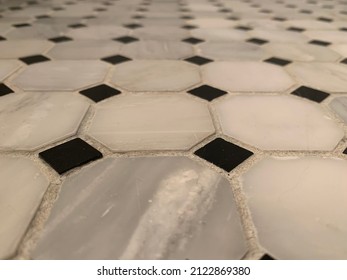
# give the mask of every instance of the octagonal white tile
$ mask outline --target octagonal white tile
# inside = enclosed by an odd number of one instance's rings
[[[198,101],[182,95],[150,93],[146,94],[141,94],[121,96],[107,101],[97,106],[95,115],[88,133],[92,137],[99,141],[111,149],[115,151],[152,150],[186,150],[198,143],[208,136],[214,133],[214,128],[207,105],[203,102]]]
[[[344,57],[346,57],[347,55],[347,43],[343,43],[345,44],[334,44],[328,47],[334,50],[336,52],[340,54]]]
[[[242,177],[242,183],[261,244],[276,258],[283,259],[347,259],[347,222],[346,218],[347,206],[346,202],[347,192],[347,161],[339,159],[306,157],[302,158],[273,158],[269,157],[259,162]]]
[[[204,259],[241,259],[246,249],[230,185],[227,180],[214,171],[183,157],[162,157],[144,158],[125,158],[119,159],[109,158],[83,170],[65,181],[57,202],[54,207],[45,229],[33,254],[34,259]]]
[[[83,28],[72,29],[67,32],[66,31],[66,36],[81,40],[104,40],[116,38],[122,36],[128,35],[129,31],[129,30],[125,28],[120,26],[110,25],[90,25],[92,26],[87,26]]]
[[[20,67],[20,63],[18,61],[14,60],[0,60],[0,81],[4,80],[6,78],[16,70]]]
[[[224,99],[215,104],[218,116],[224,133],[241,141],[264,150],[332,150],[344,136],[343,130],[329,118],[319,106],[308,101],[289,96],[237,96]]]
[[[179,41],[182,39],[189,37],[190,35],[189,31],[177,26],[168,26],[164,27],[160,26],[144,26],[146,27],[135,29],[133,32],[134,36],[137,37],[147,40],[162,40],[167,41],[171,40],[175,41]]]
[[[336,97],[331,101],[329,105],[331,109],[337,113],[345,122],[347,125],[347,97]]]
[[[10,94],[2,97],[0,105],[0,119],[2,120],[0,124],[0,149],[23,150],[34,150],[50,143],[66,138],[75,134],[83,117],[89,106],[88,102],[76,95],[71,94],[57,94],[53,95],[45,93],[31,93],[29,94]]]
[[[336,92],[340,92],[344,93],[347,92],[347,67],[346,65],[331,63],[315,62],[305,63],[296,62],[298,63],[293,63],[287,66],[287,70],[294,75],[297,80],[302,84],[311,87],[325,91]]]
[[[82,60],[78,61],[68,60],[62,61],[51,61],[32,65],[21,73],[13,80],[15,84],[25,90],[38,91],[67,91],[76,90],[86,86],[93,85],[103,81],[109,69],[109,65],[107,63],[100,61],[86,61]]]
[[[30,160],[22,158],[15,158],[0,156],[0,217],[1,222],[0,233],[0,259],[9,258],[14,254],[19,243],[34,215],[49,184],[46,178],[42,175],[37,167]]]
[[[207,83],[213,86],[231,91],[242,92],[282,92],[294,85],[293,79],[281,68],[277,66],[259,62],[241,61],[243,62],[216,62],[210,63],[202,67],[203,80]]]
[[[20,57],[24,57],[26,56],[42,54],[54,45],[53,43],[45,40],[15,40],[11,41],[0,41],[0,58],[4,58],[8,59],[9,58],[16,59]]]
[[[347,43],[347,37],[345,32],[344,31],[328,30],[309,30],[304,32],[304,34],[308,37],[312,39],[325,41],[329,42],[342,43]]]
[[[117,85],[131,91],[179,91],[184,90],[200,82],[201,80],[198,67],[189,63],[181,61],[163,60],[145,60],[141,61],[137,60],[124,63],[117,65],[115,68],[112,81],[117,87]]]
[[[191,34],[195,37],[203,39],[210,41],[238,41],[245,40],[250,37],[244,31],[236,30],[225,28],[199,28],[191,30]]]
[[[198,18],[190,20],[187,21],[188,24],[197,26],[201,28],[227,28],[232,26],[236,24],[232,21],[226,19],[214,17],[210,17],[212,18]]]
[[[255,30],[249,31],[249,35],[252,37],[260,38],[272,42],[289,42],[300,43],[298,42],[306,43],[309,39],[304,35],[302,33],[289,31],[281,30],[267,29],[259,29]]]

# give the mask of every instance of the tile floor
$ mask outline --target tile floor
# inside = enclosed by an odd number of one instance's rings
[[[0,0],[0,259],[347,259],[347,1],[338,0],[77,0]]]

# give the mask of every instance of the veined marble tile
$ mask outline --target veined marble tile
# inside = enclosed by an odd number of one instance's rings
[[[332,92],[338,92],[347,93],[347,66],[340,64],[317,62],[304,63],[298,62],[297,63],[293,63],[286,67],[286,68],[301,84],[309,86],[314,88]]]
[[[147,40],[161,40],[168,41],[170,40],[175,41],[179,41],[182,39],[189,37],[190,35],[189,31],[177,26],[164,26],[166,27],[158,26],[146,26],[143,28],[135,29],[133,33],[135,37],[138,37]]]
[[[319,21],[316,19],[299,19],[301,20],[295,19],[297,20],[289,20],[285,22],[285,25],[288,27],[297,27],[312,30],[325,30],[336,29],[336,26],[333,24],[335,23]]]
[[[136,59],[179,59],[188,57],[194,55],[194,51],[192,46],[188,44],[181,42],[165,41],[149,40],[140,41],[134,42],[128,45],[124,45],[121,49],[120,53],[128,57]]]
[[[261,30],[253,30],[248,32],[251,37],[261,38],[262,39],[267,40],[271,42],[291,42],[296,43],[298,42],[305,43],[310,40],[307,37],[301,33],[288,31],[284,30],[275,30],[271,29],[267,30],[263,29]]]
[[[0,259],[9,258],[14,254],[20,241],[33,217],[49,184],[47,179],[43,176],[37,167],[30,160],[22,158],[14,158],[2,156],[0,158],[0,218],[1,222],[0,233]]]
[[[87,26],[83,28],[72,29],[65,33],[66,35],[75,39],[84,40],[104,40],[111,39],[123,36],[130,34],[129,33],[128,29],[125,28],[120,26],[110,25],[93,25],[91,26]]]
[[[0,81],[2,81],[15,71],[20,67],[20,63],[18,61],[14,60],[2,60],[4,59],[0,60]]]
[[[329,105],[331,109],[337,113],[345,122],[347,125],[347,97],[336,97],[331,101]]]
[[[121,46],[120,42],[116,42],[111,40],[80,40],[76,41],[70,41],[57,44],[48,52],[49,56],[55,59],[70,60],[94,60],[113,55],[118,54]]]
[[[242,177],[242,183],[261,244],[275,257],[281,259],[347,259],[347,224],[345,215],[347,208],[346,200],[347,194],[347,161],[339,159],[306,157],[302,158],[273,158],[269,157],[259,162]]]
[[[88,102],[76,95],[70,94],[63,94],[32,93],[28,94],[10,94],[2,97],[0,104],[0,149],[27,150],[34,150],[50,143],[66,138],[75,134],[83,117],[89,106]]]
[[[37,247],[32,254],[35,259],[240,259],[246,251],[246,248],[232,194],[228,181],[217,173],[186,158],[180,157],[163,157],[143,158],[106,159],[93,166],[88,167],[65,181],[58,199],[53,209]]]
[[[201,50],[201,54],[210,58],[217,60],[244,61],[259,61],[269,56],[262,48],[254,44],[243,42],[205,42],[197,47]]]
[[[214,17],[216,18],[200,18],[189,20],[187,22],[188,24],[195,25],[201,28],[228,28],[234,26],[235,24],[234,22],[229,20],[218,17]]]
[[[191,99],[187,96],[173,94],[153,93],[144,93],[146,94],[127,95],[111,99],[97,106],[95,115],[88,133],[92,137],[99,141],[114,151],[155,150],[187,150],[208,136],[214,133],[214,128],[208,108],[205,103]]]
[[[51,61],[32,65],[21,73],[13,80],[15,84],[25,90],[32,91],[70,91],[79,89],[83,87],[96,84],[103,81],[109,69],[109,67],[107,63],[100,61],[87,61],[81,60],[77,61],[69,60],[65,60],[61,61]]]
[[[199,28],[191,30],[191,34],[195,37],[203,39],[210,41],[245,41],[248,37],[249,39],[249,35],[243,31],[230,29],[226,28]]]
[[[342,31],[328,30],[311,30],[304,32],[305,35],[312,39],[320,40],[329,42],[342,43],[347,43],[347,39],[346,32]]]
[[[114,70],[114,73],[112,81],[116,86],[119,86],[131,91],[143,92],[144,91],[179,91],[184,90],[200,82],[201,80],[198,67],[189,63],[181,61],[165,60],[144,60],[142,61],[138,60],[136,61],[131,61],[117,65]]]
[[[277,66],[259,62],[253,62],[244,61],[240,62],[212,62],[202,67],[202,73],[204,81],[213,86],[223,89],[236,92],[282,92],[294,85],[294,82],[290,76],[281,68]]]
[[[318,105],[289,96],[235,96],[222,100],[215,104],[215,107],[224,133],[243,142],[264,150],[332,150],[344,136],[343,129],[338,126],[324,112]]]
[[[334,44],[328,47],[334,50],[336,52],[340,54],[345,57],[347,57],[347,43],[343,44]]]
[[[61,35],[68,29],[67,26],[57,25],[53,26],[44,24],[38,24],[36,23],[35,25],[21,28],[17,28],[13,29],[6,34],[6,38],[12,40],[18,40],[20,39],[25,40],[42,39],[46,39],[59,36]]]
[[[295,43],[270,43],[261,47],[266,51],[276,57],[280,57],[286,59],[294,61],[310,62],[310,61],[333,62],[337,61],[340,57],[339,54],[326,47],[309,44],[300,43],[293,44]]]
[[[10,41],[0,41],[0,58],[3,59],[7,59],[11,58],[12,59],[16,59],[20,57],[24,57],[34,55],[42,54],[49,49],[54,45],[53,43],[46,40],[14,40]]]

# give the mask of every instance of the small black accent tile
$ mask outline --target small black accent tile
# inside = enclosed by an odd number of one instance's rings
[[[281,17],[273,17],[272,20],[279,21],[285,21],[288,19]]]
[[[347,154],[347,148],[346,148],[343,153],[346,154]]]
[[[199,56],[192,56],[194,57],[190,57],[186,59],[185,60],[185,61],[198,65],[202,65],[212,62],[213,60]]]
[[[181,41],[192,44],[197,44],[203,42],[204,42],[204,40],[197,38],[193,37],[189,37],[189,38],[184,39]]]
[[[20,60],[27,64],[28,65],[42,62],[49,61],[50,59],[42,55],[31,55],[33,56],[22,57],[18,59]]]
[[[78,23],[69,25],[67,26],[74,29],[82,28],[86,27],[86,25],[81,23]]]
[[[121,36],[123,37],[114,38],[113,40],[126,44],[134,42],[140,40],[134,37],[128,36]]]
[[[7,39],[1,36],[0,37],[0,41],[3,41]]]
[[[29,23],[20,23],[18,24],[14,24],[11,26],[18,28],[28,27],[31,26]]]
[[[263,13],[269,14],[274,12],[272,11],[267,9],[263,9],[258,12]]]
[[[98,18],[94,15],[88,15],[81,18],[85,19],[93,19]]]
[[[189,25],[188,23],[187,25],[183,25],[182,28],[185,29],[189,30],[198,28],[198,27],[194,25]]]
[[[142,12],[146,12],[149,10],[145,8],[139,8],[135,11]]]
[[[72,169],[83,165],[89,162],[102,158],[102,154],[97,150],[86,142],[79,138],[74,139],[39,153],[39,157],[48,163],[54,170],[60,174],[62,174]]]
[[[15,11],[19,10],[23,10],[23,8],[18,6],[13,6],[15,7],[9,7],[9,10]]]
[[[194,17],[192,16],[186,15],[184,15],[179,18],[187,20],[194,19]]]
[[[259,45],[262,45],[268,43],[268,41],[263,39],[257,38],[251,38],[245,41],[247,41],[247,42]]]
[[[254,154],[247,150],[232,143],[228,142],[221,138],[217,138],[212,141],[203,147],[197,150],[194,154],[223,169],[228,172],[229,172]]]
[[[72,38],[65,36],[60,36],[58,37],[50,38],[49,40],[56,43],[60,43],[70,41],[72,40]]]
[[[340,63],[347,64],[347,58],[346,58],[341,61],[340,62]]]
[[[121,93],[121,91],[104,84],[97,86],[80,91],[79,93],[89,98],[95,102],[98,102],[107,98],[117,95]]]
[[[14,92],[13,90],[4,84],[2,83],[0,83],[0,96],[6,95]]]
[[[209,101],[211,101],[214,99],[224,95],[228,93],[224,91],[210,86],[208,85],[203,85],[201,86],[196,88],[189,91],[187,92],[193,95]]]
[[[107,11],[107,9],[105,8],[95,8],[94,11],[101,12]]]
[[[290,27],[286,29],[289,31],[299,32],[303,32],[306,30],[304,28],[294,27]]]
[[[226,13],[230,13],[233,11],[230,9],[224,8],[222,9],[221,9],[217,12]]]
[[[48,15],[40,15],[36,16],[36,19],[43,19],[52,18]]]
[[[240,26],[236,26],[235,29],[246,31],[252,30],[252,28],[251,27],[239,25]]]
[[[131,59],[127,57],[119,55],[113,55],[115,56],[111,56],[100,59],[102,60],[109,63],[114,64],[118,64],[128,61],[132,60]]]
[[[235,16],[229,16],[231,17],[227,17],[226,19],[235,21],[240,20],[240,18]]]
[[[298,12],[305,14],[312,14],[312,11],[310,10],[301,10]]]
[[[276,57],[272,57],[263,61],[265,62],[281,66],[285,66],[291,63],[291,61]]]
[[[321,102],[329,96],[329,94],[325,92],[307,87],[305,86],[301,86],[292,92],[291,94],[308,99],[315,102],[319,103]]]
[[[264,254],[259,260],[276,260],[276,259],[272,257],[272,256],[268,254]]]
[[[331,43],[326,41],[316,40],[312,40],[307,43],[320,46],[327,46],[331,45]]]
[[[53,7],[52,10],[57,11],[59,11],[66,10],[62,7]]]
[[[135,15],[131,18],[136,19],[143,19],[146,17],[142,15]]]
[[[341,31],[347,31],[347,27],[342,27],[338,29]]]
[[[125,24],[124,27],[131,29],[135,29],[143,27],[141,24],[133,23],[129,24]]]
[[[36,1],[27,1],[27,4],[30,5],[35,5],[39,3]]]
[[[330,18],[323,17],[319,17],[318,19],[317,17],[317,20],[325,22],[330,22],[334,21]]]

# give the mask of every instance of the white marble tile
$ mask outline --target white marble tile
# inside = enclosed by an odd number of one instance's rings
[[[345,122],[347,125],[347,97],[336,97],[331,101],[329,105],[331,109],[339,115]]]
[[[49,56],[55,59],[68,60],[94,60],[99,59],[105,57],[116,55],[118,54],[122,44],[111,40],[79,40],[77,41],[70,41],[57,44],[48,52]]]
[[[190,25],[194,25],[197,26],[201,28],[228,28],[234,26],[235,24],[234,22],[229,20],[217,17],[213,18],[200,18],[189,20],[186,22]]]
[[[296,19],[294,20],[289,20],[285,22],[285,25],[288,27],[295,27],[302,28],[310,30],[325,30],[336,29],[336,27],[334,23],[328,22],[319,21],[316,19]]]
[[[346,32],[342,31],[328,30],[308,30],[310,31],[305,31],[304,34],[308,37],[312,39],[325,41],[329,42],[342,43],[347,43],[347,39]]]
[[[208,41],[245,41],[248,37],[249,39],[249,35],[243,31],[230,29],[228,28],[199,28],[191,30],[191,34],[195,37],[207,40]]]
[[[51,26],[53,25],[39,24],[35,24],[34,26],[30,26],[21,28],[17,28],[13,29],[6,34],[6,38],[12,40],[17,40],[21,39],[24,40],[43,39],[47,39],[63,35],[63,33],[69,28],[66,26],[61,25],[57,25]]]
[[[217,173],[186,158],[180,157],[157,157],[155,158],[140,158],[106,159],[91,167],[85,169],[66,180],[37,247],[32,254],[35,259],[240,259],[246,251],[245,245],[230,186],[227,180]]]
[[[347,67],[346,65],[330,63],[318,62],[312,62],[308,63],[300,62],[290,64],[286,67],[289,72],[302,84],[311,87],[325,91],[332,92],[338,92],[347,93]]]
[[[224,133],[241,141],[264,150],[332,150],[344,136],[343,129],[338,126],[319,106],[308,101],[289,96],[236,96],[221,100],[215,105],[220,122]]]
[[[343,44],[334,44],[328,47],[330,48],[344,57],[347,57],[347,43]]]
[[[53,43],[46,40],[14,40],[10,41],[0,41],[0,58],[3,59],[16,59],[22,57],[34,55],[43,54],[44,53],[54,45]]]
[[[340,57],[340,55],[328,48],[321,46],[311,44],[297,43],[296,44],[292,43],[270,43],[263,46],[264,50],[276,57],[287,59],[293,61],[307,62],[314,61],[329,62],[333,62],[337,61]]]
[[[121,54],[131,58],[138,59],[177,59],[186,58],[194,55],[194,51],[192,46],[183,42],[164,41],[150,40],[143,40],[124,45],[123,46],[120,52]]]
[[[306,158],[265,158],[248,171],[242,178],[243,186],[258,234],[261,243],[275,258],[284,259],[347,259],[347,224],[345,215],[347,208],[346,200],[347,194],[347,161],[342,159],[305,157]]]
[[[200,49],[201,55],[211,58],[215,60],[241,61],[260,61],[270,56],[260,47],[256,45],[245,42],[206,42],[199,45],[198,48]]]
[[[189,63],[181,61],[165,60],[144,60],[142,61],[138,60],[123,63],[116,65],[112,81],[114,85],[119,86],[128,90],[140,92],[147,91],[179,91],[184,90],[200,82],[201,80],[198,67]]]
[[[2,60],[4,59],[0,60],[0,81],[2,81],[15,71],[20,67],[20,63],[18,61],[14,60]]]
[[[186,96],[173,94],[153,93],[144,93],[146,94],[127,95],[111,99],[101,104],[96,107],[96,113],[91,124],[88,134],[114,151],[155,150],[187,150],[208,136],[214,133],[214,128],[210,114],[207,105],[203,102],[198,101]]]
[[[251,37],[254,37],[270,41],[271,42],[281,42],[306,43],[310,39],[301,33],[289,31],[268,29],[269,30],[263,29],[259,29],[261,30],[253,30],[248,32]]]
[[[66,138],[75,134],[84,115],[90,105],[81,97],[69,93],[67,94],[29,93],[27,94],[10,94],[2,97],[0,105],[0,149],[13,150],[34,150],[53,142]]]
[[[15,252],[19,243],[34,215],[41,201],[42,197],[48,186],[48,181],[41,173],[34,163],[27,159],[21,158],[15,158],[0,156],[0,217],[1,222],[0,233],[0,259],[10,258]]]
[[[94,25],[90,26],[87,26],[83,28],[72,29],[67,32],[66,31],[66,36],[68,36],[75,39],[84,40],[104,40],[111,39],[127,35],[129,34],[129,30],[125,28],[120,26],[110,25]]]
[[[100,61],[88,61],[82,60],[78,61],[68,60],[62,61],[51,61],[32,65],[21,73],[14,79],[14,83],[23,89],[29,91],[70,91],[79,89],[86,86],[95,84],[103,81],[109,69],[109,65],[107,63]]]
[[[293,79],[280,67],[266,63],[243,61],[241,62],[216,62],[210,63],[203,67],[202,70],[203,80],[207,83],[215,87],[235,92],[282,92],[294,85]]]
[[[174,26],[164,26],[166,27],[158,26],[146,26],[143,28],[135,29],[133,33],[135,37],[136,37],[147,40],[162,40],[166,41],[170,40],[175,41],[180,41],[181,39],[188,38],[190,35],[189,31],[180,27]]]

